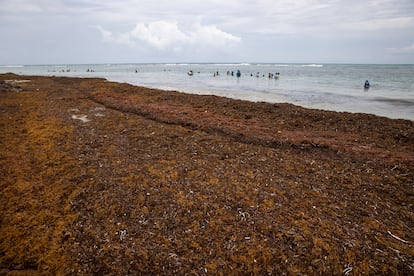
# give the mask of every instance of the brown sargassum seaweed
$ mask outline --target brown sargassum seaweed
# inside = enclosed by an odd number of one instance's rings
[[[254,103],[212,96],[200,96],[138,87],[95,79],[20,76],[11,74],[0,75],[0,100],[0,274],[98,274],[126,275],[143,274],[233,275],[242,274],[265,275],[408,275],[414,273],[414,217],[413,208],[414,122],[406,120],[393,120],[373,115],[342,113],[306,109],[288,104]],[[9,80],[31,80],[27,82],[14,82]]]

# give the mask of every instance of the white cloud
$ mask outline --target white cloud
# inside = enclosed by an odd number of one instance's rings
[[[391,48],[387,49],[392,53],[399,54],[414,54],[414,43],[411,43],[413,44],[404,47],[396,48]]]
[[[131,41],[129,36],[126,34],[115,35],[111,32],[105,29],[98,25],[96,26],[90,26],[93,28],[97,29],[100,33],[104,42],[110,42],[118,44],[126,45],[130,47],[133,47],[135,44]]]
[[[388,30],[392,30],[408,28],[414,28],[414,17],[401,17],[397,18],[376,19],[350,22],[344,25],[345,29],[348,29],[358,31],[365,31]]]
[[[202,43],[208,45],[212,45],[220,47],[238,43],[241,42],[241,38],[239,37],[223,31],[219,29],[214,25],[207,25],[205,26],[197,25],[194,32],[190,34],[195,44]]]
[[[29,2],[24,0],[2,0],[1,3],[0,8],[0,12],[9,13],[19,13],[17,12],[24,13],[37,13],[42,12],[42,8],[36,3]]]
[[[214,25],[208,25],[194,24],[190,30],[185,30],[179,27],[178,23],[174,21],[165,21],[161,20],[146,24],[142,23],[137,23],[134,28],[130,31],[116,35],[100,26],[95,27],[100,31],[104,41],[128,45],[128,46],[133,47],[139,45],[139,42],[144,42],[148,45],[159,50],[179,50],[189,46],[218,47],[229,46],[240,43],[242,38],[220,30]]]
[[[91,26],[92,28],[96,28],[101,34],[104,41],[109,42],[113,40],[113,37],[112,32],[109,31],[104,29],[100,26],[99,25],[97,26]]]
[[[160,50],[165,50],[171,47],[180,45],[188,43],[192,38],[179,30],[177,22],[160,21],[156,21],[148,24],[137,23],[134,29],[127,34],[134,40],[139,40],[143,41],[156,48]]]

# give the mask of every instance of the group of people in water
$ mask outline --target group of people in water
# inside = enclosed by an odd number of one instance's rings
[[[278,79],[280,76],[280,72],[276,72],[276,73],[269,72],[267,75],[269,79]],[[227,71],[227,76],[232,76],[236,75],[237,77],[241,77],[241,71],[239,70],[237,70],[235,74],[234,71]],[[266,75],[259,72],[258,72],[254,75],[253,73],[249,73],[252,78],[253,76],[260,77],[260,76],[265,77]],[[370,84],[368,80],[366,80],[364,84],[364,89],[368,89],[370,88]],[[214,77],[219,76],[221,76],[220,75],[219,71],[215,71],[213,74]],[[190,76],[193,76],[194,72],[191,70],[186,73]],[[200,73],[199,71],[198,73]]]
[[[241,72],[242,71],[238,70],[236,72],[228,70],[226,74],[228,76],[232,76],[241,77]],[[267,75],[269,79],[278,79],[280,75],[280,72],[276,72],[276,73],[269,72]],[[263,74],[259,72],[255,73],[257,74],[250,73],[250,76],[253,77],[253,76],[258,77],[266,77],[266,74]],[[219,76],[220,76],[220,72],[219,71],[215,71],[213,74],[214,77]],[[190,76],[193,76],[194,74],[195,73],[191,70],[186,73]],[[198,73],[200,73],[199,71]]]
[[[234,76],[234,71],[227,71],[227,76]],[[241,77],[241,73],[240,70],[237,70],[236,75],[237,77]],[[217,75],[218,77],[219,73],[218,71],[213,75],[215,76]]]

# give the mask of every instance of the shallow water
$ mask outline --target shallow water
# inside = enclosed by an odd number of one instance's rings
[[[337,111],[358,112],[375,114],[392,118],[400,118],[414,120],[414,65],[367,65],[321,64],[251,64],[247,63],[225,64],[220,63],[216,64],[207,63],[205,64],[107,64],[63,65],[0,66],[0,73],[11,72],[29,75],[46,75],[88,77],[103,77],[109,80],[128,83],[150,87],[199,94],[210,94],[254,101],[279,102],[287,102],[306,107]],[[362,87],[366,79],[370,81],[371,86],[367,91]],[[268,74],[280,72],[279,79],[268,78]],[[241,78],[236,77],[236,70],[241,70]],[[227,75],[227,71],[234,71],[234,76]],[[189,70],[194,72],[193,76],[186,75]],[[214,76],[216,72],[220,73]]]

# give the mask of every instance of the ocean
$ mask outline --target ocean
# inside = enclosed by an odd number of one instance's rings
[[[414,120],[414,65],[395,65],[311,64],[240,63],[159,63],[155,64],[94,64],[72,65],[44,65],[0,66],[0,73],[10,72],[26,75],[89,77],[102,77],[111,81],[124,82],[137,85],[168,90],[173,90],[190,93],[215,95],[251,101],[259,101],[275,103],[285,102],[306,107],[333,111],[374,114],[391,118]],[[371,85],[368,90],[363,87],[367,79]],[[269,78],[269,74],[279,73],[278,78]],[[241,77],[236,77],[237,69],[241,71]],[[187,74],[190,70],[194,73],[191,77]]]

